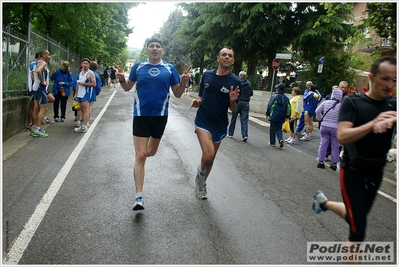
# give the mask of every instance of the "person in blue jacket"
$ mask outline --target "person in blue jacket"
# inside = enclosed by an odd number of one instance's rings
[[[317,89],[315,85],[311,84],[311,85],[308,89],[308,91],[304,94],[303,103],[303,112],[301,117],[304,117],[305,127],[305,135],[299,140],[307,141],[311,140],[311,134],[313,130],[313,119],[315,115],[315,111],[319,102],[320,96],[316,91],[317,91]]]
[[[52,68],[52,73],[49,80],[54,81],[52,90],[55,100],[53,104],[54,114],[53,118],[56,123],[60,121],[59,113],[60,105],[61,103],[61,121],[65,123],[65,120],[67,101],[70,94],[70,88],[73,84],[72,74],[69,70],[69,62],[65,60],[61,61],[61,65],[59,69]]]
[[[266,116],[270,122],[270,140],[269,145],[274,147],[276,140],[276,135],[281,149],[284,145],[282,130],[282,126],[286,119],[290,119],[291,111],[290,101],[284,93],[285,85],[281,83],[275,86],[277,92],[272,97],[269,102],[266,112]]]
[[[307,81],[306,84],[306,88],[304,92],[304,97],[306,96],[311,88],[312,85],[314,90],[313,91],[317,94],[313,96],[315,97],[313,98],[317,99],[317,104],[321,103],[323,98],[321,94],[317,89],[315,85],[314,86],[312,81]],[[306,112],[305,108],[303,108],[302,113],[300,117],[299,122],[296,129],[297,135],[299,137],[301,136],[301,132],[305,127],[306,122],[305,121],[305,112]],[[310,121],[311,125],[311,129],[313,129],[313,120]],[[310,140],[310,136],[311,132],[310,132],[307,139]],[[303,135],[306,135],[306,129],[305,132],[304,131]],[[303,103],[303,105],[306,105],[306,103]]]

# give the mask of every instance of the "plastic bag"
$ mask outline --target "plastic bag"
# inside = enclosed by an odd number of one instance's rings
[[[285,121],[282,127],[282,131],[285,133],[290,133],[290,125],[288,120],[285,120]]]
[[[73,108],[75,111],[80,110],[80,106],[78,102],[79,101],[74,100],[73,104]]]

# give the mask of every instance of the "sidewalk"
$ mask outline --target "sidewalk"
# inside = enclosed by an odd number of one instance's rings
[[[16,153],[20,149],[26,145],[33,140],[38,137],[32,137],[28,131],[22,129],[22,131],[10,138],[6,140],[2,143],[2,152],[3,162]],[[93,104],[93,109],[97,108],[101,104],[104,99],[109,97],[113,92],[110,87],[103,87],[101,93],[97,97],[97,101]],[[73,99],[71,96],[68,99],[66,111],[66,116],[69,121],[74,117],[74,111],[72,111]],[[53,110],[53,103],[48,103],[48,110],[45,116],[52,121],[54,113]],[[41,128],[45,130],[46,128],[50,127],[54,127],[58,123],[60,124],[64,122],[56,122],[53,124],[49,124],[41,125]],[[95,118],[97,114],[93,114],[90,120],[92,122]],[[121,88],[118,83],[116,89]],[[52,138],[50,136],[46,138]]]

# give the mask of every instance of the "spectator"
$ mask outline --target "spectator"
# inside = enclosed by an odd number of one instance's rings
[[[248,138],[248,123],[250,107],[249,103],[250,99],[253,94],[253,90],[251,84],[247,79],[247,72],[242,71],[238,74],[241,82],[240,93],[240,100],[238,103],[238,107],[232,112],[232,116],[228,132],[228,136],[231,137],[234,135],[235,125],[236,127],[236,121],[238,114],[240,115],[241,129],[241,133],[242,139],[245,143]]]
[[[106,66],[104,71],[103,74],[104,80],[104,84],[102,85],[109,87],[109,81],[108,83],[109,75],[109,70],[108,66]]]
[[[312,84],[308,87],[308,92],[304,95],[303,104],[303,109],[304,111],[302,115],[304,117],[305,127],[305,135],[299,140],[303,140],[307,141],[311,140],[311,134],[313,130],[313,118],[315,114],[315,111],[317,107],[319,95],[316,92],[316,88],[317,87]],[[297,131],[298,133],[298,128]]]
[[[35,137],[47,137],[48,135],[40,126],[47,111],[48,99],[48,93],[47,88],[49,81],[49,71],[47,67],[47,63],[50,59],[50,55],[48,50],[42,50],[39,54],[39,59],[34,67],[33,71],[34,77],[34,83],[32,87],[34,98],[33,123],[31,131],[31,135]]]
[[[270,124],[270,129],[269,127],[270,135],[270,140],[269,145],[275,147],[276,135],[279,143],[279,147],[282,148],[284,145],[282,130],[282,126],[286,119],[288,120],[290,118],[291,112],[290,99],[289,101],[288,97],[284,95],[285,85],[281,83],[281,84],[276,85],[276,94],[273,95],[268,104],[266,112],[266,117],[269,118]]]
[[[331,147],[331,160],[332,164],[330,168],[335,171],[337,170],[337,164],[339,161],[339,144],[337,138],[337,134],[338,114],[341,104],[343,92],[338,88],[334,88],[332,92],[332,99],[324,101],[323,103],[316,108],[316,115],[319,121],[321,121],[320,134],[320,142],[317,159],[318,163],[317,168],[325,168],[324,161],[326,157],[326,152],[329,146]]]
[[[90,64],[90,60],[84,57],[81,62],[82,66],[82,70],[79,75],[79,78],[77,82],[77,89],[75,95],[75,97],[79,103],[82,114],[83,121],[80,127],[74,129],[75,132],[79,133],[83,133],[87,132],[89,119],[91,114],[90,107],[90,102],[92,99],[92,94],[95,93],[93,89],[97,86],[95,75],[89,68]]]
[[[113,89],[117,88],[116,87],[116,71],[112,66],[110,69],[110,76],[111,82],[113,86]]]
[[[52,91],[54,95],[55,99],[53,104],[54,114],[54,118],[55,123],[60,121],[59,114],[59,109],[61,104],[61,121],[65,123],[66,117],[66,111],[67,101],[70,94],[70,88],[73,84],[72,74],[69,70],[69,62],[65,60],[61,61],[61,65],[59,69],[52,68],[52,73],[50,77],[50,80],[54,81]]]
[[[295,144],[296,133],[295,130],[297,126],[297,122],[300,117],[300,115],[302,112],[302,99],[300,95],[300,91],[299,87],[293,87],[292,90],[292,96],[293,96],[290,101],[291,109],[291,115],[289,120],[290,124],[290,137],[284,141],[290,144]]]
[[[40,54],[38,51],[36,54],[35,52],[35,57],[34,61],[32,61],[29,67],[28,87],[29,89],[30,103],[27,115],[28,117],[28,125],[26,126],[26,130],[30,131],[32,129],[33,121],[33,116],[34,104],[33,93],[32,89],[34,82],[34,73],[33,71],[35,67],[37,64],[37,62],[40,58]]]

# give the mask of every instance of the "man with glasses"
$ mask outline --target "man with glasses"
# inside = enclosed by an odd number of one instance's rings
[[[341,161],[340,178],[343,203],[339,202],[328,201],[323,192],[319,190],[314,196],[313,211],[318,212],[330,210],[346,220],[350,226],[349,237],[349,242],[363,242],[365,235],[367,217],[375,198],[383,176],[383,169],[386,163],[386,155],[391,146],[391,142],[397,118],[396,105],[396,97],[389,96],[396,85],[396,57],[384,57],[375,61],[371,68],[369,76],[371,87],[367,94],[349,95],[343,99],[339,115],[337,137],[340,144],[344,145],[344,153]]]

